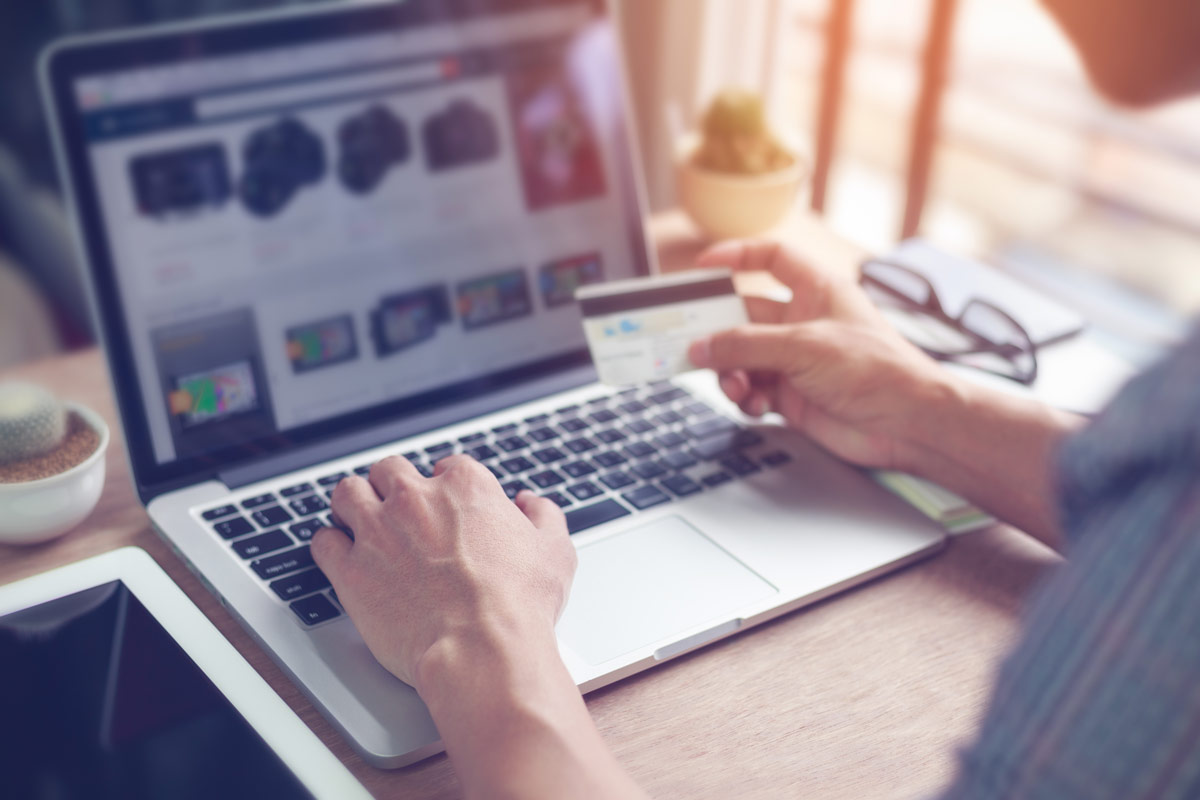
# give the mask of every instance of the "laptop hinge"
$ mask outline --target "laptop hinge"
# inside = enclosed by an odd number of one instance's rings
[[[525,384],[494,392],[473,400],[445,407],[327,440],[218,471],[217,478],[232,490],[389,443],[398,441],[446,426],[498,411],[592,383],[596,378],[595,369],[589,364]]]

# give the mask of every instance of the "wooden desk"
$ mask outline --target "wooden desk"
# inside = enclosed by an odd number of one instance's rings
[[[1021,601],[1057,558],[1015,530],[1000,528],[956,539],[941,556],[589,695],[588,704],[602,732],[630,773],[653,795],[665,798],[795,797],[830,798],[918,797],[932,794],[953,775],[956,750],[969,741],[983,711],[997,664],[1016,639]],[[98,508],[83,526],[54,543],[32,548],[0,548],[0,584],[128,544],[147,550],[262,675],[374,794],[381,798],[439,798],[459,796],[455,774],[443,755],[397,772],[380,771],[363,763],[156,535],[133,493],[121,433],[100,352],[93,350],[40,362],[0,375],[34,380],[98,410],[113,428],[107,487]],[[786,236],[811,257],[849,270],[860,254],[812,219],[801,218],[788,228]],[[656,218],[653,227],[665,264],[678,266],[703,247],[680,217]]]

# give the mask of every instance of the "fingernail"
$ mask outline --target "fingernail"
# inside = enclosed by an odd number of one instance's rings
[[[689,359],[694,366],[703,368],[709,366],[711,362],[711,343],[709,339],[704,339],[695,342],[690,346],[688,354]]]

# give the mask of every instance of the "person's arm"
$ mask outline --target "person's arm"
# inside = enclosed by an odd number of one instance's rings
[[[562,512],[553,502],[525,491],[511,503],[489,470],[466,456],[452,456],[438,463],[434,477],[426,480],[408,460],[393,456],[374,465],[368,480],[349,476],[333,490],[333,511],[354,533],[353,540],[340,530],[322,529],[313,537],[312,552],[374,656],[392,673],[415,688],[428,706],[468,798],[632,798],[645,797],[620,767],[602,740],[558,652],[554,626],[566,602],[577,559]]]
[[[1062,439],[1082,424],[1082,419],[1034,402],[975,386],[949,372],[905,340],[892,328],[855,282],[811,267],[774,242],[721,244],[701,257],[700,266],[730,266],[738,270],[767,270],[793,291],[790,303],[747,297],[752,324],[716,335],[691,347],[693,363],[719,371],[724,392],[750,416],[778,411],[789,424],[841,458],[860,466],[903,470],[938,483],[1057,549],[1062,549],[1053,484],[1053,455]]]

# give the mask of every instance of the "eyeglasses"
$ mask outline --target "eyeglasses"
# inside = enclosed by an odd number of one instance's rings
[[[925,276],[903,264],[873,258],[862,265],[860,283],[878,305],[888,305],[920,315],[897,326],[906,337],[932,357],[941,361],[964,364],[1029,386],[1036,381],[1038,373],[1037,347],[1024,327],[1002,309],[984,300],[972,299],[956,317],[946,312],[932,284]]]

